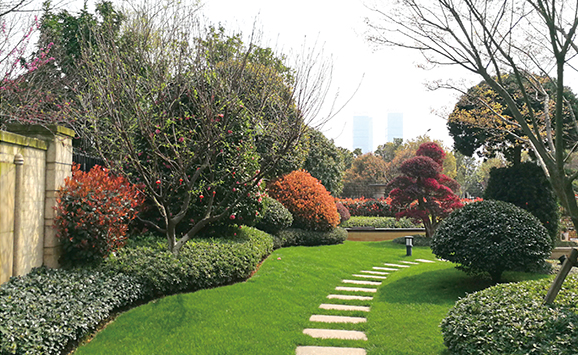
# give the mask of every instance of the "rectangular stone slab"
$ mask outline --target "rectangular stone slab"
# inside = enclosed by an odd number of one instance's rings
[[[435,261],[424,259],[416,259],[414,260],[419,261],[425,263],[434,263]]]
[[[313,322],[336,323],[363,323],[367,321],[367,319],[362,317],[335,316],[323,315],[312,315],[309,320],[309,321]]]
[[[366,355],[365,349],[359,348],[335,347],[306,346],[299,346],[296,350],[296,355]]]
[[[345,291],[362,292],[366,292],[373,293],[377,292],[377,289],[371,288],[350,287],[345,287],[339,286],[334,289],[336,290]]]
[[[373,297],[368,296],[364,296],[346,295],[337,295],[331,294],[327,296],[328,299],[332,299],[351,300],[373,300]]]
[[[366,335],[362,332],[358,331],[344,330],[320,329],[312,329],[308,328],[303,331],[304,334],[309,335],[315,338],[330,339],[360,340],[367,340]]]
[[[381,267],[373,267],[373,269],[378,270],[393,271],[398,271],[398,269],[391,268]]]
[[[418,265],[419,263],[408,261],[399,261],[402,263],[413,265]]]
[[[392,267],[396,267],[407,268],[411,266],[405,265],[396,264],[390,263],[385,263],[383,265]]]
[[[371,271],[363,270],[360,272],[365,273],[379,275],[388,275],[391,274],[387,272],[375,271]]]
[[[321,304],[318,308],[330,310],[352,311],[359,311],[368,312],[370,311],[370,307],[362,306],[352,306],[348,305],[332,304]]]
[[[385,276],[366,275],[364,275],[358,274],[354,274],[351,276],[363,278],[378,279],[387,279],[387,277]]]
[[[363,285],[381,285],[381,282],[372,281],[356,280],[349,280],[346,279],[342,280],[342,283],[356,284]]]

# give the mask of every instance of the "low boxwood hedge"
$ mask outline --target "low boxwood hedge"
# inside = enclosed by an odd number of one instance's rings
[[[145,245],[126,247],[112,256],[97,268],[72,269],[68,270],[39,268],[24,276],[11,278],[8,282],[0,286],[0,354],[60,354],[70,342],[77,341],[92,331],[114,311],[154,297],[222,285],[247,278],[263,258],[270,254],[273,248],[273,241],[270,235],[249,227],[243,227],[238,231],[236,240],[219,239],[190,241],[182,250],[178,258],[164,250],[161,243],[149,242]]]
[[[254,228],[244,226],[238,231],[236,239],[207,239],[191,240],[182,249],[177,259],[160,243],[150,243],[146,246],[137,246],[120,250],[115,256],[109,258],[103,267],[109,271],[131,275],[144,285],[147,296],[153,297],[187,291],[192,291],[226,284],[248,278],[260,262],[273,251],[273,240],[270,235]]]
[[[291,228],[280,231],[277,235],[274,236],[274,247],[275,249],[283,247],[296,246],[311,246],[322,245],[341,244],[346,240],[348,235],[346,230],[338,227],[331,231],[325,232],[313,231],[295,228]]]
[[[386,228],[412,228],[421,227],[416,225],[408,219],[404,218],[397,219],[393,217],[376,217],[356,216],[352,216],[350,219],[340,224],[340,227],[345,228],[363,227]]]
[[[496,354],[576,354],[578,347],[578,317],[576,313],[578,300],[578,278],[571,276],[566,280],[554,306],[543,306],[542,302],[552,281],[548,278],[542,280],[498,285],[469,295],[458,301],[441,324],[445,344],[452,354],[467,355],[477,354],[481,355]]]

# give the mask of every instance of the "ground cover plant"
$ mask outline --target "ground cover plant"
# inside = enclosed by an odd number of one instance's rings
[[[575,275],[566,280],[553,306],[542,305],[550,284],[550,279],[512,284],[501,284],[469,295],[461,300],[451,309],[441,325],[445,343],[453,354],[467,355],[472,354],[569,354],[575,354],[578,343],[575,326],[578,322],[577,292],[578,280]]]
[[[235,231],[237,238],[221,239],[200,239],[184,247],[179,258],[174,257],[158,239],[153,238],[125,247],[96,268],[47,270],[43,268],[36,269],[27,275],[14,278],[0,286],[0,354],[60,354],[67,344],[83,337],[116,310],[155,297],[207,287],[214,287],[245,279],[255,270],[259,262],[272,251],[273,241],[269,234],[247,227]]]
[[[267,354],[293,355],[297,346],[301,345],[365,347],[370,355],[397,354],[438,354],[446,351],[438,324],[460,296],[488,287],[491,281],[475,279],[454,269],[453,264],[442,262],[418,265],[391,274],[380,287],[373,301],[356,301],[360,305],[372,305],[371,313],[358,312],[328,311],[324,314],[367,316],[369,322],[351,325],[326,325],[322,326],[365,331],[368,337],[368,342],[324,339],[315,339],[302,334],[303,329],[321,325],[307,321],[312,314],[319,314],[319,305],[327,302],[327,294],[341,292],[334,289],[344,277],[382,263],[414,259],[404,257],[406,247],[388,242],[346,242],[342,245],[285,248],[276,250],[262,265],[256,274],[246,282],[223,287],[163,298],[125,313],[87,344],[76,350],[75,355],[122,353],[127,354]],[[535,274],[507,273],[503,276],[509,281],[543,277]],[[428,248],[414,248],[414,258],[435,259]]]

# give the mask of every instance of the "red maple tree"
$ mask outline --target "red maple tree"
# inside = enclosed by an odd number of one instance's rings
[[[426,237],[431,237],[440,222],[454,210],[463,206],[455,192],[459,189],[459,185],[456,181],[441,173],[445,153],[440,146],[432,142],[428,142],[421,145],[416,153],[416,156],[405,161],[401,166],[400,170],[403,175],[397,177],[389,183],[391,190],[389,197],[391,198],[391,206],[401,211],[396,214],[396,218],[407,217],[417,222],[422,222],[426,231]]]

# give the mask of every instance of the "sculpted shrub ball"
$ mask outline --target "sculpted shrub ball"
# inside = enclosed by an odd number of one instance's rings
[[[340,218],[334,199],[321,183],[307,172],[302,170],[298,170],[290,173],[272,182],[269,187],[269,195],[283,204],[291,213],[294,219],[293,226],[299,228],[317,231],[329,231],[335,228],[339,222]]]
[[[112,252],[124,246],[129,222],[136,218],[139,206],[143,201],[143,197],[136,187],[123,178],[110,175],[108,170],[97,165],[87,173],[81,171],[79,165],[75,164],[72,169],[72,177],[66,178],[64,187],[59,190],[56,210],[55,227],[63,249],[61,260],[62,264],[83,264],[101,260]]]

